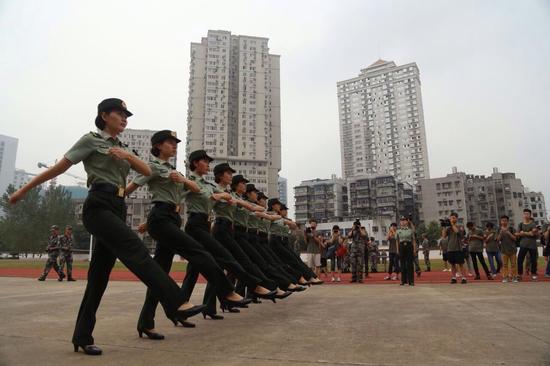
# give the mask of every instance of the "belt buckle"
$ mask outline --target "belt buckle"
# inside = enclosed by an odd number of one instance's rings
[[[125,189],[122,187],[118,187],[117,196],[123,198],[125,194]]]
[[[180,205],[176,205],[175,210],[174,208],[175,213],[178,213],[179,214],[181,210],[181,206]]]

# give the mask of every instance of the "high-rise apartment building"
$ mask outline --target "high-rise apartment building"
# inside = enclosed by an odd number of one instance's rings
[[[544,226],[548,224],[547,212],[545,202],[544,196],[542,192],[537,192],[531,191],[526,188],[524,194],[524,208],[529,208],[532,212],[532,216],[534,220],[537,225]]]
[[[288,204],[287,199],[288,201],[288,183],[287,179],[283,177],[279,177],[278,180],[278,197],[281,202],[285,204]]]
[[[17,152],[18,140],[15,138],[0,134],[0,197],[4,194],[9,185],[13,183],[14,179],[16,158]]]
[[[262,191],[271,197],[278,194],[278,176],[281,166],[280,103],[279,55],[269,54],[268,38],[238,35],[232,35],[230,31],[209,30],[207,36],[203,38],[200,43],[191,43],[191,51],[186,150],[187,156],[194,150],[203,149],[215,159],[211,166],[221,162],[227,162],[239,173],[244,175]]]
[[[379,60],[360,72],[357,77],[337,83],[342,169],[343,178],[366,176],[393,175],[400,181],[412,184],[421,179],[429,178],[429,168],[419,72],[416,62],[398,66],[392,61]]]

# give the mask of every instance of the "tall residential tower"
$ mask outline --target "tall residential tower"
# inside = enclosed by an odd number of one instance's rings
[[[280,101],[279,56],[269,53],[268,38],[237,35],[233,35],[228,31],[211,31],[198,43],[191,43],[191,53],[187,129],[186,153],[202,148],[215,159],[212,165],[222,162],[227,162],[240,173],[244,175],[261,190],[271,196],[276,196],[278,189],[278,173],[281,167]]]
[[[401,181],[413,184],[419,180],[429,178],[429,169],[419,73],[416,62],[398,66],[392,61],[379,60],[360,72],[357,77],[337,83],[339,113],[342,169],[344,178],[363,176],[392,175]]]

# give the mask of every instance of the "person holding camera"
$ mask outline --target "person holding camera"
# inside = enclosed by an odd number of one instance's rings
[[[351,230],[348,235],[348,237],[351,241],[349,252],[352,276],[351,283],[363,283],[363,272],[365,249],[365,240],[368,238],[365,232],[361,230],[361,224],[359,220],[360,219],[356,219]]]
[[[457,273],[462,276],[461,284],[466,284],[468,279],[462,274],[465,274],[464,266],[465,260],[462,248],[463,235],[458,224],[458,214],[452,212],[448,219],[441,220],[442,232],[442,237],[447,240],[447,255],[448,261],[451,265],[452,278],[451,279],[451,284],[457,284]],[[459,267],[460,272],[456,271]]]
[[[411,227],[409,219],[404,216],[400,218],[400,227],[396,232],[397,250],[400,260],[402,273],[401,276],[401,281],[400,285],[405,285],[406,283],[410,286],[414,286],[414,260],[417,250],[417,245],[414,232]]]
[[[383,279],[388,280],[397,280],[400,272],[399,260],[397,246],[397,237],[396,239],[397,231],[397,224],[393,222],[390,226],[386,239],[389,245],[388,252],[389,258],[388,275]]]

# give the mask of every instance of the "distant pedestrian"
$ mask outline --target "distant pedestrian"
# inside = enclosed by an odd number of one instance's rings
[[[421,237],[422,239],[421,245],[424,258],[425,265],[426,267],[426,271],[429,272],[431,271],[430,254],[430,246],[427,234],[423,233]]]
[[[397,237],[396,239],[397,231],[397,224],[393,222],[390,226],[389,231],[386,238],[389,246],[388,251],[389,260],[388,271],[388,275],[383,279],[388,280],[397,280],[400,272],[400,268],[399,257],[397,247]]]
[[[64,235],[60,236],[60,256],[59,265],[62,272],[65,265],[66,265],[67,281],[77,281],[72,277],[73,261],[73,257],[72,253],[73,247],[73,235],[72,226],[67,225],[64,232]]]
[[[58,281],[62,281],[65,276],[62,270],[59,266],[58,262],[58,258],[60,253],[60,244],[59,227],[56,225],[52,225],[50,231],[50,235],[48,239],[47,251],[48,257],[42,275],[37,279],[44,282],[52,267],[58,275]]]

